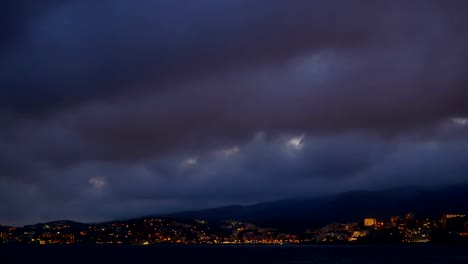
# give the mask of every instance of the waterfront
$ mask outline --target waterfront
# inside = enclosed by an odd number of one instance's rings
[[[207,246],[192,246],[176,245],[154,246],[96,246],[60,245],[43,246],[25,245],[1,245],[0,250],[2,257],[2,263],[29,263],[33,262],[58,263],[143,263],[245,263],[277,263],[285,264],[299,263],[303,264],[312,263],[396,263],[402,264],[407,263],[468,263],[468,247],[464,246],[405,246],[401,245],[395,246],[300,246],[296,245],[282,246],[221,246],[217,245]]]

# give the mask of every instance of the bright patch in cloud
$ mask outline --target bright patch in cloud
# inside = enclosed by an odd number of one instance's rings
[[[240,150],[241,149],[237,146],[233,146],[235,147],[220,150],[220,151],[217,152],[222,155],[223,155],[228,157],[233,155],[239,152]]]
[[[304,145],[303,140],[305,136],[303,135],[296,137],[290,139],[287,144],[290,147],[296,149],[302,149]]]
[[[456,118],[452,118],[452,122],[457,125],[461,126],[465,126],[468,125],[468,118],[464,118],[458,117]]]
[[[91,179],[90,178],[89,183],[96,189],[100,189],[105,185],[105,181],[103,177],[95,177]]]
[[[198,164],[198,159],[200,158],[196,157],[192,157],[194,158],[188,158],[188,159],[184,161],[184,165],[187,165],[192,166]]]

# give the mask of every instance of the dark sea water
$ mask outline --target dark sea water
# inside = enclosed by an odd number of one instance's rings
[[[13,263],[139,263],[241,263],[245,264],[252,263],[272,263],[295,264],[320,263],[396,263],[400,264],[409,263],[415,264],[424,263],[459,263],[468,264],[468,247],[464,246],[231,246],[149,246],[145,247],[133,246],[24,246],[0,245],[0,264]]]

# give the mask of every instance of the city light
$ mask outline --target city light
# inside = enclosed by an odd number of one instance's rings
[[[307,229],[301,232],[291,233],[274,228],[265,227],[250,223],[234,220],[230,220],[219,223],[211,223],[206,220],[197,219],[191,220],[182,220],[150,217],[125,221],[116,221],[89,225],[65,221],[27,226],[21,228],[0,226],[0,243],[20,243],[46,245],[51,244],[125,244],[146,246],[156,244],[273,244],[277,245],[286,244],[323,244],[364,243],[368,244],[377,243],[415,243],[468,243],[468,219],[465,214],[445,214],[440,218],[430,218],[418,219],[413,213],[408,213],[404,217],[396,216],[390,216],[386,219],[366,218],[356,222],[330,224],[318,229]]]

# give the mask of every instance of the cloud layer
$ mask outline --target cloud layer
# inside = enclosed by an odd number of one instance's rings
[[[434,185],[467,181],[468,169],[462,160],[468,153],[468,126],[459,121],[468,116],[467,61],[468,32],[465,1],[358,1],[298,1],[293,4],[282,1],[233,1],[228,3],[213,0],[157,2],[153,1],[35,1],[5,1],[0,4],[0,90],[0,198],[5,202],[0,207],[0,223],[19,224],[63,218],[90,221],[235,203],[248,203],[301,195],[314,195],[366,188],[381,188],[405,185]]]

